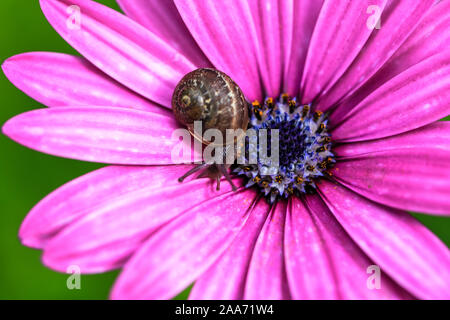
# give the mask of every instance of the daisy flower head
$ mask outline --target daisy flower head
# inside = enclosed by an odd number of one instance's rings
[[[62,273],[70,266],[78,265],[82,273],[97,273],[119,268],[123,269],[110,293],[113,299],[169,299],[194,282],[189,298],[198,299],[450,299],[450,255],[447,246],[406,211],[443,215],[450,214],[450,125],[440,120],[450,113],[450,1],[418,0],[285,0],[201,0],[117,0],[125,15],[91,0],[40,0],[42,11],[55,30],[80,53],[81,57],[49,52],[24,53],[7,59],[1,67],[10,81],[29,96],[49,107],[20,114],[3,124],[3,133],[21,145],[53,155],[109,165],[69,182],[40,201],[25,218],[18,234],[24,245],[43,250],[43,264]],[[184,127],[171,112],[174,89],[184,76],[195,70],[220,70],[241,89],[248,115],[246,130],[277,132],[279,165],[264,160],[251,164],[235,164],[220,171],[217,180],[224,174],[231,183],[223,183],[217,191],[216,181],[189,176],[181,183],[177,180],[195,168],[195,164],[174,164],[173,151],[180,142],[173,139],[173,131]],[[382,277],[372,281],[370,270],[378,270]],[[269,136],[267,148],[274,147]]]

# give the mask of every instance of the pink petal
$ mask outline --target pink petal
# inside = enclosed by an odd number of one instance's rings
[[[62,37],[93,64],[116,80],[145,97],[167,107],[171,106],[171,96],[176,85],[183,75],[195,69],[195,65],[175,49],[167,44],[160,38],[129,18],[107,7],[93,1],[81,0],[40,0],[41,7],[49,22]],[[67,27],[67,22],[70,15],[66,11],[68,7],[76,4],[80,8],[81,20],[80,30]]]
[[[145,244],[130,260],[117,280],[112,293],[112,299],[166,299],[172,297],[190,284],[211,266],[230,244],[241,229],[248,217],[247,208],[255,197],[254,190],[245,190],[235,193],[227,194],[212,200],[205,202],[183,214],[155,233]]]
[[[43,248],[50,239],[55,236],[58,232],[87,214],[91,211],[101,208],[106,207],[109,203],[128,196],[132,197],[141,190],[153,186],[172,186],[178,184],[177,178],[187,170],[189,166],[143,167],[110,166],[91,172],[68,183],[57,189],[42,200],[33,208],[22,223],[18,236],[25,245],[37,248]]]
[[[428,11],[410,36],[384,66],[365,84],[352,95],[340,103],[339,107],[349,110],[361,102],[366,96],[391,79],[418,63],[432,56],[448,49],[448,44],[450,40],[450,32],[448,32],[450,25],[450,1],[441,1]]]
[[[280,17],[282,4],[277,0],[251,0],[249,3],[253,18],[254,23],[257,33],[258,41],[260,50],[257,51],[260,71],[266,95],[275,97],[280,94],[282,75],[282,67],[284,62],[281,42],[282,34],[287,31],[282,29],[282,25]]]
[[[31,52],[14,56],[8,59],[3,63],[2,68],[5,74],[14,85],[34,99],[50,107],[69,106],[82,106],[105,105],[146,110],[158,112],[160,107],[143,98],[114,80],[96,68],[85,59],[65,54],[45,52]]]
[[[302,203],[297,197],[293,197],[288,207],[284,239],[286,271],[290,289],[293,299],[337,299],[339,295],[334,277],[334,269],[331,264],[327,246],[313,219],[308,211]]]
[[[244,298],[254,300],[265,299],[290,299],[290,294],[286,276],[284,261],[283,244],[284,228],[287,208],[285,202],[278,202],[272,209],[265,223],[257,240],[251,260],[248,272],[245,289]]]
[[[269,213],[270,207],[264,199],[260,199],[251,211],[249,217],[244,226],[230,246],[223,254],[195,283],[189,295],[189,299],[199,300],[200,299],[210,299],[214,300],[219,299],[228,300],[243,299],[246,278],[254,247],[259,234]]]
[[[292,0],[280,1],[280,18],[283,32],[282,37],[285,55],[284,72],[284,91],[293,96],[297,96],[300,88],[300,83],[302,78],[304,66],[311,38],[319,13],[324,1],[322,0],[304,0],[300,1]]]
[[[171,152],[182,143],[176,138],[171,136],[178,125],[172,116],[123,108],[103,107],[66,107],[63,108],[39,109],[21,114],[7,121],[3,128],[3,133],[15,141],[38,151],[58,156],[88,161],[116,164],[150,165],[159,164],[173,164]],[[186,162],[190,162],[194,154],[193,149],[190,155],[183,155]]]
[[[262,91],[260,85],[257,54],[259,49],[257,33],[254,25],[250,7],[248,1],[239,1],[231,2],[211,0],[199,1],[182,1],[174,0],[181,16],[195,39],[203,51],[216,68],[226,73],[240,86],[248,100],[262,99]]]
[[[333,173],[339,181],[352,190],[372,200],[394,207],[410,211],[427,212],[437,214],[450,214],[450,204],[448,200],[450,196],[450,122],[440,122],[400,135],[385,139],[351,144],[346,144],[339,146],[334,150],[338,156],[345,159],[337,163]]]
[[[333,216],[329,209],[317,195],[310,195],[305,198],[305,206],[299,200],[294,199],[292,210],[292,219],[291,223],[293,228],[290,235],[288,233],[286,240],[290,239],[291,246],[286,260],[290,286],[294,298],[321,299],[411,299],[412,297],[389,278],[385,273],[381,272],[381,289],[368,288],[367,282],[370,275],[367,270],[373,263],[346,233]]]
[[[414,66],[391,80],[379,88],[348,113],[341,109],[331,114],[330,121],[335,127],[332,133],[334,140],[339,142],[358,141],[386,137],[412,130],[438,120],[448,115],[450,111],[449,105],[450,99],[450,50],[441,54],[432,57]]]
[[[189,59],[198,67],[210,67],[210,63],[196,43],[181,18],[175,5],[172,0],[162,1],[135,0],[131,1],[127,0],[118,0],[119,5],[128,17],[141,24]]]
[[[360,52],[370,35],[372,31],[366,26],[369,16],[366,12],[369,6],[373,5],[378,6],[382,11],[386,3],[386,0],[362,0],[358,1],[346,0],[340,1],[325,1],[317,21],[311,40],[306,60],[302,82],[302,102],[309,103],[313,101],[317,96],[331,87],[340,77],[350,65]]]
[[[434,0],[414,0],[412,1],[389,1],[382,13],[381,20],[380,29],[373,32],[362,50],[349,68],[338,81],[335,86],[321,96],[321,98],[317,103],[317,108],[324,111],[329,109],[335,103],[352,93],[371,77],[395,52],[401,46],[433,4]]]
[[[184,212],[207,200],[215,198],[224,193],[232,193],[229,183],[224,183],[220,192],[215,191],[215,186],[212,180],[199,179],[186,182],[180,184],[177,178],[184,174],[189,168],[188,166],[168,166],[166,167],[149,167],[140,169],[139,175],[135,177],[128,175],[128,179],[135,179],[134,183],[140,185],[140,188],[130,183],[124,183],[114,186],[125,188],[120,194],[115,193],[113,197],[103,197],[100,202],[96,201],[88,207],[84,206],[81,212],[73,212],[80,207],[68,208],[67,215],[79,217],[56,235],[51,237],[50,241],[46,244],[43,258],[44,264],[56,270],[64,272],[69,265],[78,265],[83,273],[97,273],[121,267],[154,231]],[[76,200],[70,197],[69,201]],[[129,190],[130,186],[134,189]]]
[[[384,207],[362,197],[344,187],[326,181],[322,181],[318,184],[321,195],[339,222],[350,236],[373,261],[380,266],[381,270],[389,275],[399,284],[415,296],[422,299],[450,299],[450,256],[448,248],[433,234],[410,215],[404,212]]]

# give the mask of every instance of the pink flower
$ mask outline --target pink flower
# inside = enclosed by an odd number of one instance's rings
[[[6,75],[18,88],[50,108],[31,111],[12,118],[2,127],[5,135],[30,148],[56,156],[112,164],[61,186],[34,207],[21,225],[20,238],[25,245],[44,250],[43,263],[51,268],[64,273],[70,265],[78,265],[85,274],[124,268],[113,289],[112,298],[169,299],[195,281],[190,297],[196,299],[353,299],[450,298],[450,257],[448,247],[404,210],[443,215],[450,213],[450,123],[437,121],[450,113],[450,1],[415,0],[389,1],[384,0],[214,1],[176,1],[118,0],[127,16],[88,0],[40,0],[41,8],[51,24],[84,58],[55,53],[33,52],[11,57],[2,66]],[[250,102],[286,92],[316,110],[330,113],[327,126],[332,138],[335,164],[330,177],[314,180],[318,193],[293,195],[272,204],[260,197],[262,187],[241,188],[236,193],[224,182],[219,193],[210,179],[190,179],[180,184],[177,179],[192,167],[171,165],[172,131],[179,127],[170,109],[173,90],[183,75],[199,67],[213,67],[224,72],[237,82]],[[381,289],[374,289],[367,285],[371,264],[381,267]],[[71,4],[80,7],[79,27],[68,28]],[[382,12],[380,29],[370,27],[369,22],[378,9]]]

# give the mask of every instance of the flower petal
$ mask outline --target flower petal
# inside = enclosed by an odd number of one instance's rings
[[[399,284],[419,299],[450,299],[450,254],[448,248],[433,234],[410,215],[404,212],[382,206],[360,196],[344,187],[322,180],[318,185],[322,197],[339,222],[351,237],[372,260],[380,266],[381,270],[389,275]]]
[[[183,75],[195,69],[195,65],[178,51],[167,44],[160,38],[129,18],[107,7],[93,1],[81,0],[40,0],[41,7],[49,22],[62,37],[93,64],[116,80],[145,97],[162,105],[170,108],[171,102],[171,96],[176,85]],[[73,26],[69,29],[70,17],[67,8],[74,5],[80,7],[80,23],[79,28]]]
[[[324,0],[304,0],[300,1],[290,0],[280,1],[280,16],[283,33],[282,36],[285,55],[284,72],[284,91],[293,96],[297,96],[299,91],[305,62],[312,34],[319,14],[323,4]]]
[[[282,68],[284,61],[281,40],[283,30],[280,18],[282,4],[277,0],[251,0],[249,3],[253,18],[254,23],[256,30],[260,50],[257,51],[259,62],[259,68],[266,95],[274,97],[279,95],[281,87],[282,73]]]
[[[276,299],[290,299],[290,294],[286,274],[284,262],[283,243],[284,228],[287,208],[285,202],[278,202],[272,209],[266,220],[255,245],[248,272],[245,288],[244,298],[252,300],[259,299],[269,300]]]
[[[288,207],[284,239],[286,271],[290,289],[293,299],[336,299],[339,297],[336,286],[333,267],[331,263],[326,244],[316,226],[313,219],[307,209],[297,197],[293,197]]]
[[[134,190],[128,190],[131,183],[116,186],[127,188],[120,193],[96,203],[92,206],[86,207],[82,212],[74,213],[73,208],[69,209],[69,215],[76,214],[79,218],[50,239],[44,250],[43,260],[44,264],[56,270],[64,272],[69,265],[78,265],[83,273],[97,273],[121,267],[127,260],[144,242],[153,232],[184,212],[207,200],[215,198],[224,193],[231,193],[231,188],[228,183],[224,183],[220,192],[215,191],[215,186],[212,180],[199,179],[193,180],[180,184],[177,178],[184,174],[189,168],[188,166],[169,166],[165,167],[152,167],[142,168],[137,177],[128,176],[129,179],[135,178],[140,188],[132,186]]]
[[[211,266],[230,244],[242,227],[248,217],[247,208],[255,197],[254,190],[242,190],[236,193],[227,194],[212,200],[203,203],[180,216],[156,232],[130,260],[116,282],[112,292],[112,299],[166,299],[172,297],[190,284]]]
[[[441,1],[429,10],[409,37],[383,67],[366,83],[353,94],[338,105],[339,108],[344,108],[347,112],[357,105],[372,92],[391,79],[418,63],[432,56],[447,50],[450,39],[450,34],[448,31],[450,27],[450,1]]]
[[[4,134],[19,143],[38,151],[58,156],[87,161],[117,164],[149,165],[160,164],[173,164],[171,151],[182,143],[177,136],[171,137],[178,125],[172,116],[123,108],[107,107],[65,107],[63,108],[39,109],[21,114],[9,120],[3,127]],[[192,151],[190,155],[182,155],[188,163],[195,155]]]
[[[436,55],[416,65],[402,73],[379,88],[348,113],[343,110],[337,110],[331,114],[330,121],[334,127],[332,133],[334,140],[339,142],[360,141],[386,137],[412,130],[438,120],[448,115],[450,111],[449,105],[450,101],[450,49],[442,54]]]
[[[4,73],[13,84],[28,95],[39,102],[50,107],[69,106],[86,106],[105,105],[146,110],[157,112],[162,108],[135,93],[114,80],[95,67],[86,60],[82,58],[59,53],[43,52],[31,52],[14,56],[6,60],[2,66]]]
[[[264,199],[261,199],[251,210],[249,217],[244,226],[230,246],[223,254],[195,283],[189,295],[189,299],[197,300],[201,299],[212,300],[220,299],[227,300],[243,299],[246,278],[248,269],[255,244],[259,234],[269,213],[270,207]]]
[[[442,121],[404,134],[385,139],[338,146],[334,151],[344,161],[338,161],[333,173],[338,181],[354,191],[370,199],[387,205],[405,210],[450,215],[450,204],[448,200],[450,196],[450,123]]]
[[[137,198],[134,194],[139,192],[139,190],[151,187],[159,188],[163,186],[173,186],[178,184],[178,177],[188,170],[188,166],[141,167],[123,166],[109,166],[92,172],[69,182],[52,192],[37,204],[26,217],[21,226],[18,236],[25,245],[37,248],[43,248],[49,240],[62,230],[90,212],[106,207],[112,202],[124,197]]]
[[[210,67],[210,63],[196,43],[189,31],[182,20],[175,5],[172,0],[162,1],[134,0],[132,1],[126,0],[117,0],[120,6],[127,16],[144,26],[167,43],[185,56],[194,63],[197,67]]]
[[[308,195],[303,205],[299,199],[293,199],[293,204],[291,208],[290,231],[286,235],[286,263],[290,287],[294,298],[299,299],[412,299],[411,295],[397,285],[385,273],[381,274],[381,288],[376,289],[368,286],[368,280],[370,276],[368,269],[373,263],[346,233],[333,216],[329,209],[317,195]]]
[[[358,1],[346,0],[338,1],[326,0],[320,12],[311,40],[307,56],[301,85],[302,99],[302,103],[310,103],[320,94],[330,88],[340,77],[351,64],[363,47],[372,32],[367,26],[368,15],[366,10],[371,6],[376,6],[381,10],[385,8],[386,0],[362,0]]]
[[[174,0],[179,12],[191,33],[203,51],[216,68],[228,74],[241,88],[246,96],[249,100],[262,99],[262,91],[260,85],[258,67],[258,53],[257,32],[254,25],[249,3],[246,1],[233,1],[233,2],[210,0],[198,1],[182,1]]]
[[[324,92],[317,104],[317,109],[325,111],[331,107],[337,102],[346,96],[350,95],[379,70],[382,65],[387,61],[404,42],[414,29],[418,23],[433,5],[434,0],[414,0],[412,1],[388,1],[386,6],[381,15],[380,29],[373,32],[362,50],[349,68],[329,91]]]

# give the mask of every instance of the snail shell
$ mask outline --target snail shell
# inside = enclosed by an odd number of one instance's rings
[[[240,88],[229,76],[222,72],[214,69],[202,68],[193,71],[185,75],[177,85],[172,97],[172,108],[176,118],[179,122],[185,125],[193,136],[204,144],[209,144],[212,142],[203,140],[203,133],[209,129],[216,129],[220,131],[225,143],[226,129],[241,129],[246,130],[248,123],[248,105]],[[194,131],[194,121],[201,121],[203,132],[199,133]]]

